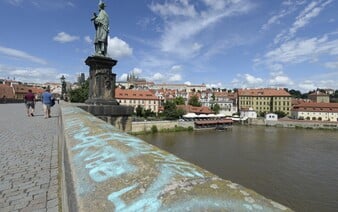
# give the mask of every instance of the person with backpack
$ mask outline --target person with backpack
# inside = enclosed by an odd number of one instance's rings
[[[46,119],[51,117],[51,107],[55,104],[54,99],[51,93],[50,94],[50,90],[48,87],[42,95],[42,101],[44,113],[44,118]]]

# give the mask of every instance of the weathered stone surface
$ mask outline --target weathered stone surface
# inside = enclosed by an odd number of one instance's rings
[[[290,211],[290,209],[239,185],[222,179],[203,169],[155,147],[137,138],[123,132],[84,111],[77,107],[66,105],[62,110],[62,122],[65,145],[65,165],[68,205],[73,209],[80,211]]]
[[[131,115],[133,111],[133,107],[129,106],[113,105],[98,105],[82,104],[78,104],[78,107],[88,112],[104,121],[109,123],[114,126],[118,129],[125,132],[131,132],[132,128],[132,124]]]
[[[88,99],[86,102],[87,104],[100,105],[119,105],[115,99],[115,88],[116,74],[112,72],[112,67],[116,65],[117,61],[108,57],[92,56],[87,58],[85,62],[89,67],[89,94]]]
[[[35,106],[35,117],[27,117],[23,104],[2,104],[0,111],[0,207],[0,211],[47,211],[47,195],[51,196],[50,201],[53,201],[55,209],[59,207],[58,189],[50,189],[59,186],[57,175],[59,158],[54,156],[58,154],[58,130],[59,106],[57,103],[52,109],[52,117],[48,119],[43,119],[43,111],[41,102],[37,102]]]

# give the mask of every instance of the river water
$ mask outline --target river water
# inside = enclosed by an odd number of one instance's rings
[[[283,204],[296,211],[338,211],[338,131],[302,129],[248,126],[234,126],[232,130],[226,131],[201,131],[170,133],[162,133],[137,136],[142,139],[185,160],[193,163],[223,178],[242,185],[259,193],[268,198]]]

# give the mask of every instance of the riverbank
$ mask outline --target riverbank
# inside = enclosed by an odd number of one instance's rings
[[[169,132],[186,131],[193,130],[194,128],[194,122],[178,121],[144,121],[142,122],[132,122],[132,130],[130,134],[136,135],[139,134],[161,132]]]
[[[261,125],[278,127],[291,128],[295,128],[314,129],[337,130],[338,130],[338,122],[328,122],[320,121],[300,120],[296,120],[287,118],[283,118],[276,121],[270,121],[263,119],[253,119],[248,121],[248,124],[255,125]]]
[[[158,133],[158,132],[161,133],[178,132],[189,131],[193,131],[194,129],[194,128],[190,126],[187,128],[180,126],[176,126],[173,128],[164,128],[160,130],[159,131],[156,125],[153,125],[150,130],[134,132],[128,133],[135,136],[140,135],[144,135]]]
[[[142,122],[132,122],[132,132],[129,134],[136,135],[140,135],[156,133],[160,132],[160,133],[189,131],[210,130],[215,130],[215,127],[196,128],[194,121],[144,121]],[[277,121],[269,121],[262,118],[256,119],[249,119],[245,122],[233,123],[236,125],[244,125],[267,126],[271,127],[292,128],[309,129],[332,130],[338,130],[338,122],[330,122],[314,121],[300,120],[296,120],[285,118],[280,119]]]

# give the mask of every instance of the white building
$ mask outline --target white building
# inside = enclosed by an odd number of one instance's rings
[[[265,116],[265,120],[268,121],[277,121],[278,119],[278,115],[274,113],[267,113]]]
[[[254,119],[258,118],[257,117],[257,112],[250,107],[249,109],[242,109],[240,112],[240,118],[243,119],[249,118]]]
[[[338,103],[324,103],[308,102],[304,102],[293,106],[291,110],[292,117],[296,119],[304,120],[323,121],[338,122]]]

